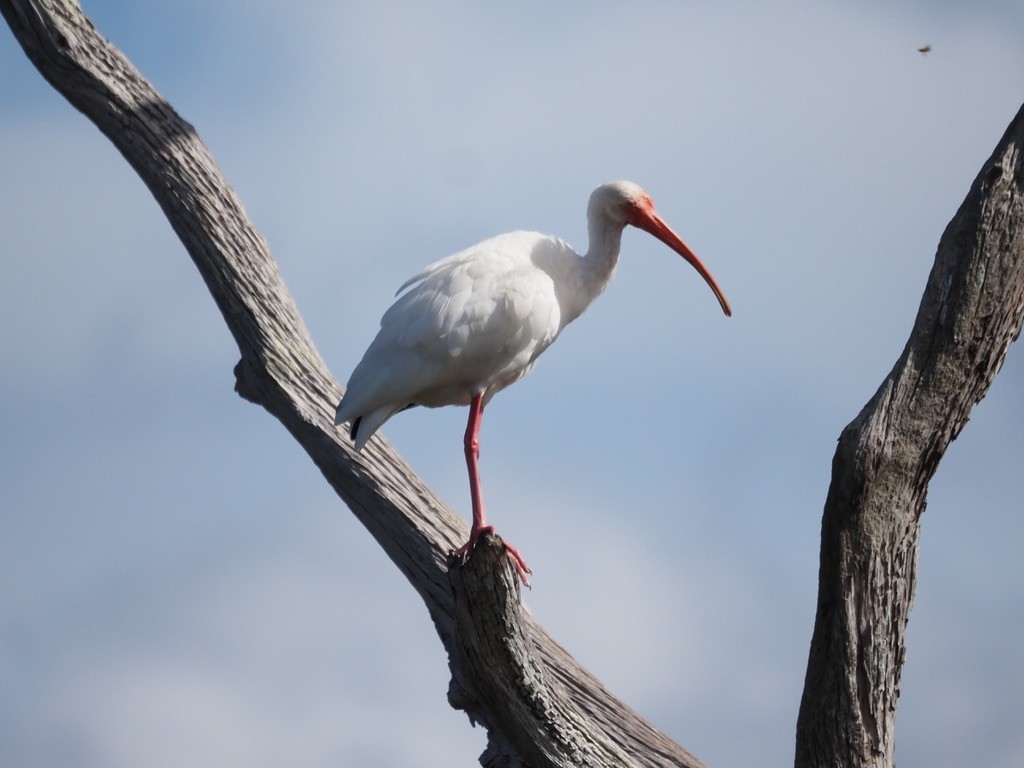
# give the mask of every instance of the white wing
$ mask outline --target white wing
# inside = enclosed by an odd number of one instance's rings
[[[489,240],[430,265],[403,285],[399,292],[408,289],[383,316],[380,330],[354,371],[337,415],[338,423],[365,417],[358,431],[357,447],[394,413],[412,404],[436,406],[468,404],[474,394],[485,393],[487,398],[527,374],[539,354],[556,338],[564,322],[552,275],[537,266],[535,255],[558,248],[577,258],[565,244],[536,233],[516,232]]]

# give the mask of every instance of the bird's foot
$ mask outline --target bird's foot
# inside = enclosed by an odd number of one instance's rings
[[[480,537],[486,534],[493,534],[500,540],[522,584],[528,588],[532,588],[527,574],[533,573],[517,549],[511,545],[496,533],[493,526],[487,525],[471,530],[469,540],[455,551],[456,555],[462,557],[468,555],[475,547]]]

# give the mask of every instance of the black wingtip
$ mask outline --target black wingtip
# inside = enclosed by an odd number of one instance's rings
[[[351,424],[350,431],[350,439],[355,442],[358,432],[362,417],[361,416],[354,419]]]

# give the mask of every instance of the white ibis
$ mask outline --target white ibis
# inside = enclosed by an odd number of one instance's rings
[[[358,451],[393,414],[413,406],[470,405],[464,444],[471,491],[473,519],[469,540],[458,551],[459,555],[471,551],[482,534],[494,532],[485,517],[478,469],[480,425],[483,409],[495,394],[529,373],[537,359],[571,321],[577,318],[608,285],[616,268],[623,229],[629,224],[652,234],[687,260],[709,285],[727,316],[732,311],[720,287],[698,258],[658,215],[648,194],[635,183],[620,181],[599,186],[591,195],[587,213],[590,248],[582,257],[565,242],[539,233],[519,231],[501,235],[433,263],[400,287],[397,300],[382,317],[380,330],[352,374],[336,413],[336,425],[351,422],[350,434]],[[506,543],[506,551],[525,585],[529,569],[518,551]]]

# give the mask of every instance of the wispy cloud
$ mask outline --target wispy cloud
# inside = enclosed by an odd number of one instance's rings
[[[737,311],[724,320],[703,285],[654,241],[628,233],[617,280],[524,381],[492,403],[483,430],[483,481],[494,521],[537,571],[528,602],[539,618],[609,685],[711,765],[787,763],[813,616],[819,518],[835,439],[891,367],[907,336],[939,236],[1021,100],[1012,76],[1024,63],[1008,4],[963,17],[956,7],[795,7],[586,4],[519,6],[241,3],[96,3],[86,9],[198,129],[269,241],[318,345],[344,380],[398,285],[427,262],[505,229],[536,228],[583,246],[585,198],[597,183],[624,176],[647,186],[663,214],[712,267]],[[0,45],[0,252],[0,520],[0,763],[28,765],[409,765],[471,764],[485,737],[447,707],[444,653],[413,593],[336,500],[283,429],[231,392],[235,351],[200,280],[142,185],[93,128],[51,93],[9,38]],[[909,763],[1020,765],[1024,675],[1017,651],[1024,621],[1014,545],[1020,538],[1020,354],[1017,350],[940,469],[925,515],[918,600],[911,618],[898,751]],[[454,409],[404,414],[384,430],[457,510],[468,508],[459,440],[466,414]]]

